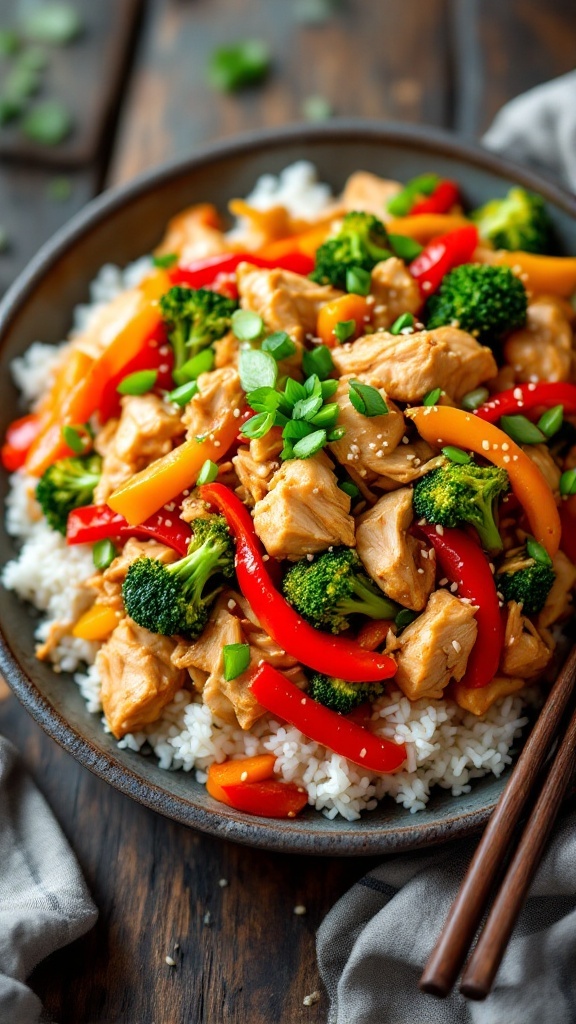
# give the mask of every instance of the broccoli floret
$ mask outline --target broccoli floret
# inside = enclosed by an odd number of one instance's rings
[[[340,678],[330,677],[316,672],[310,679],[308,693],[315,700],[327,707],[341,714],[346,714],[367,700],[374,700],[383,693],[383,687],[381,683],[349,683]]]
[[[222,516],[208,516],[194,520],[194,534],[185,557],[174,563],[167,565],[146,557],[138,559],[130,565],[122,590],[126,612],[138,624],[152,632],[167,635],[179,634],[195,640],[205,628],[211,606],[221,587],[213,582],[214,576],[232,577],[234,569],[234,549],[226,522]]]
[[[493,199],[470,214],[471,219],[477,224],[481,236],[489,241],[498,249],[517,250],[545,254],[551,245],[552,223],[542,196],[519,187],[514,187],[501,199]]]
[[[72,456],[58,460],[47,469],[39,480],[36,490],[36,498],[49,525],[62,534],[66,534],[68,514],[75,509],[92,503],[94,490],[100,478],[102,461],[98,454],[90,454],[85,456]]]
[[[340,231],[321,245],[316,252],[315,268],[310,276],[313,281],[322,284],[330,284],[337,288],[346,289],[347,271],[353,268],[360,268],[369,272],[379,262],[388,258],[392,255],[388,247],[389,243],[385,225],[374,215],[362,212],[350,212],[344,217]]]
[[[469,523],[477,529],[483,548],[495,552],[502,549],[502,542],[494,518],[494,506],[497,499],[507,491],[509,484],[507,471],[494,466],[481,467],[473,463],[463,465],[451,462],[428,473],[414,483],[413,504],[416,516],[425,518],[428,522],[448,527],[455,527],[463,523]]]
[[[555,579],[555,573],[552,565],[544,564],[533,559],[527,558],[521,568],[511,572],[500,572],[497,577],[497,584],[499,591],[503,594],[505,601],[515,601],[523,605],[523,612],[528,615],[536,614],[542,610]]]
[[[523,284],[509,267],[484,264],[465,264],[456,268],[445,276],[438,292],[428,300],[426,308],[426,319],[428,330],[452,323],[474,335],[483,343],[494,343],[513,330],[522,327],[526,321],[527,305],[527,295]]]
[[[372,583],[362,570],[362,563],[353,549],[339,548],[321,554],[315,561],[301,560],[289,569],[283,579],[283,592],[290,604],[308,621],[317,628],[337,633],[349,628],[348,616],[361,614],[374,619],[394,619],[400,607],[384,596]]]
[[[169,332],[169,339],[174,352],[176,370],[180,369],[186,361],[224,335],[230,328],[232,315],[237,308],[237,302],[226,297],[215,291],[203,288],[195,289],[183,286],[174,286],[160,299],[160,310]]]

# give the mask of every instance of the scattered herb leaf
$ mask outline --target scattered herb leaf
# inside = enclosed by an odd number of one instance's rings
[[[212,482],[218,477],[218,466],[210,460],[206,460],[201,468],[197,478],[197,484],[200,485]]]
[[[269,72],[271,60],[268,46],[261,40],[252,39],[238,42],[229,46],[217,48],[211,55],[208,66],[208,81],[215,88],[224,92],[233,92],[249,86],[259,84]]]
[[[371,417],[387,414],[389,410],[387,405],[384,399],[378,390],[372,386],[355,379],[349,381],[349,398],[351,403],[356,410],[364,416]]]
[[[95,543],[93,547],[93,563],[97,569],[104,570],[108,568],[116,556],[117,552],[115,547],[111,540],[107,539],[103,539]]]
[[[224,645],[222,649],[223,654],[224,672],[224,677],[226,681],[231,681],[246,671],[250,663],[250,644],[236,643]]]
[[[142,395],[152,390],[157,381],[158,371],[149,369],[135,372],[128,375],[121,380],[117,387],[117,392],[123,395],[129,395],[133,396]]]
[[[163,269],[167,269],[170,268],[176,264],[178,260],[178,254],[174,253],[170,253],[166,254],[158,255],[153,256],[152,262],[155,267]]]
[[[24,135],[32,141],[49,146],[56,145],[63,141],[71,132],[73,125],[72,118],[67,108],[55,100],[46,100],[38,103],[25,114],[21,125]]]
[[[34,41],[59,45],[65,45],[75,39],[79,34],[82,28],[82,21],[76,8],[73,4],[65,3],[44,3],[31,9],[21,20],[22,31],[27,38]]]

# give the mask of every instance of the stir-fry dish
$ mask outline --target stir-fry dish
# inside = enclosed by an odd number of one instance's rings
[[[36,343],[13,367],[30,411],[8,428],[1,459],[13,476],[7,528],[24,543],[4,572],[4,583],[43,612],[37,657],[73,674],[89,704],[122,747],[157,755],[161,768],[193,770],[215,800],[238,810],[271,817],[295,817],[306,805],[353,820],[387,794],[411,810],[423,809],[435,784],[462,795],[476,776],[502,773],[524,725],[556,670],[576,580],[576,400],[572,297],[576,291],[576,257],[557,255],[550,214],[541,198],[519,187],[468,210],[455,183],[428,172],[404,184],[358,171],[337,198],[316,181],[311,165],[299,164],[261,180],[249,200],[231,200],[232,230],[212,204],[195,205],[172,219],[156,252],[123,271],[107,265],[93,286],[93,306],[80,308],[70,340],[57,347]]]

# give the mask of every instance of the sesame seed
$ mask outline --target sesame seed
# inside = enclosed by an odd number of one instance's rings
[[[492,450],[494,451],[498,450],[499,446],[499,444],[495,442],[493,443],[492,444]]]
[[[460,653],[462,649],[460,643],[456,640],[452,640],[452,645],[456,653]]]
[[[518,400],[518,399],[522,399],[523,395],[523,393],[520,387],[516,387],[513,391],[513,397]]]
[[[236,606],[236,604],[235,600],[231,599],[229,599],[227,603],[227,606],[229,610],[233,610]]]
[[[214,440],[214,447],[218,448],[219,447],[221,446],[221,442],[218,440]]]
[[[290,811],[287,813],[287,817],[290,818],[294,818],[296,817],[296,813],[294,811]]]
[[[220,888],[224,888],[228,886],[228,880],[224,878],[220,878],[218,884]]]
[[[313,554],[309,553],[306,556],[307,560],[310,562],[312,562],[314,557]]]
[[[172,520],[168,519],[165,519],[165,521],[164,525],[169,528],[170,527],[172,526]]]
[[[248,772],[246,771],[241,772],[240,781],[245,782],[248,778]]]
[[[504,451],[508,451],[509,449],[509,445],[507,442],[503,442],[501,446],[502,450]]]
[[[436,524],[435,529],[438,535],[443,536],[444,532],[444,527],[440,524]]]
[[[365,757],[367,753],[367,749],[363,747],[359,754],[360,758],[364,758]]]
[[[411,461],[415,459],[416,457],[417,456],[413,453],[409,453],[406,455],[406,459],[409,461]]]
[[[421,557],[424,559],[428,559],[429,555],[429,554],[428,550],[424,549],[421,552]]]
[[[208,926],[211,922],[211,913],[208,909],[208,911],[206,911],[203,918],[203,923]]]
[[[165,958],[165,963],[169,966],[173,967],[176,966],[176,962],[171,956],[167,955]]]
[[[239,408],[235,408],[233,411],[233,414],[234,418],[239,418],[240,416],[240,410]]]
[[[533,391],[536,389],[536,384],[534,383],[529,383],[527,389],[527,390],[532,392]]]
[[[301,705],[306,705],[307,701],[306,697],[303,697],[301,700]]]
[[[424,281],[421,283],[421,287],[423,291],[427,291],[431,290],[432,285],[430,281]]]
[[[420,574],[424,574],[424,569],[420,567],[417,569],[417,573]]]
[[[511,461],[511,457],[508,455],[504,455],[503,457],[503,461],[506,463],[508,463]]]
[[[304,997],[303,1001],[303,1005],[308,1007],[313,1005],[319,1002],[320,998],[320,991],[314,991]]]
[[[293,909],[293,913],[297,916],[302,916],[306,914],[306,908],[305,906],[300,904],[301,905],[296,905]]]
[[[185,497],[189,496],[190,492],[190,490],[188,489],[186,489],[182,492]]]
[[[453,594],[454,593],[456,592],[458,588],[458,584],[455,582],[453,582],[450,586],[450,590]]]
[[[378,458],[382,458],[384,453],[383,453],[382,449],[378,449],[380,450],[376,451],[376,457]]]
[[[446,577],[444,577],[439,580],[439,585],[441,586],[445,586],[448,582],[448,578]]]
[[[262,559],[263,561],[267,561],[271,558],[270,557],[266,552],[265,554],[263,554]]]
[[[314,487],[312,492],[313,494],[317,494],[319,493],[319,489],[318,487]]]
[[[404,444],[408,444],[409,443],[409,439],[407,435],[404,435],[402,439],[402,443]]]
[[[482,449],[486,451],[487,451],[490,449],[490,445],[488,441],[487,440],[483,440],[482,443]]]

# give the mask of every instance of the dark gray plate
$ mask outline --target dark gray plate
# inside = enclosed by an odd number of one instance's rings
[[[88,298],[88,284],[104,262],[125,263],[150,250],[158,241],[168,218],[190,203],[211,200],[224,210],[229,197],[246,195],[260,173],[278,171],[299,157],[316,163],[320,176],[338,190],[350,173],[359,168],[403,180],[429,169],[460,181],[467,202],[478,204],[519,182],[540,192],[548,199],[562,249],[576,253],[576,199],[542,180],[439,131],[356,121],[314,126],[297,126],[259,133],[205,147],[191,159],[168,166],[96,199],[40,251],[6,296],[0,308],[0,353],[3,388],[0,429],[19,414],[16,392],[9,382],[8,362],[37,339],[56,343],[68,334],[72,307]],[[102,730],[99,717],[89,714],[73,681],[34,659],[33,622],[29,610],[8,593],[0,592],[1,667],[15,694],[45,730],[81,763],[121,791],[179,822],[249,845],[305,853],[349,855],[384,853],[430,844],[471,833],[486,821],[502,789],[502,780],[479,780],[469,795],[457,798],[438,790],[425,811],[413,816],[389,800],[358,822],[330,821],[310,809],[296,820],[278,821],[247,816],[217,804],[189,774],[160,771],[152,759],[121,749]],[[2,529],[0,536],[0,556],[3,563],[14,554],[13,544]],[[1,497],[6,495],[6,480],[1,480]]]

